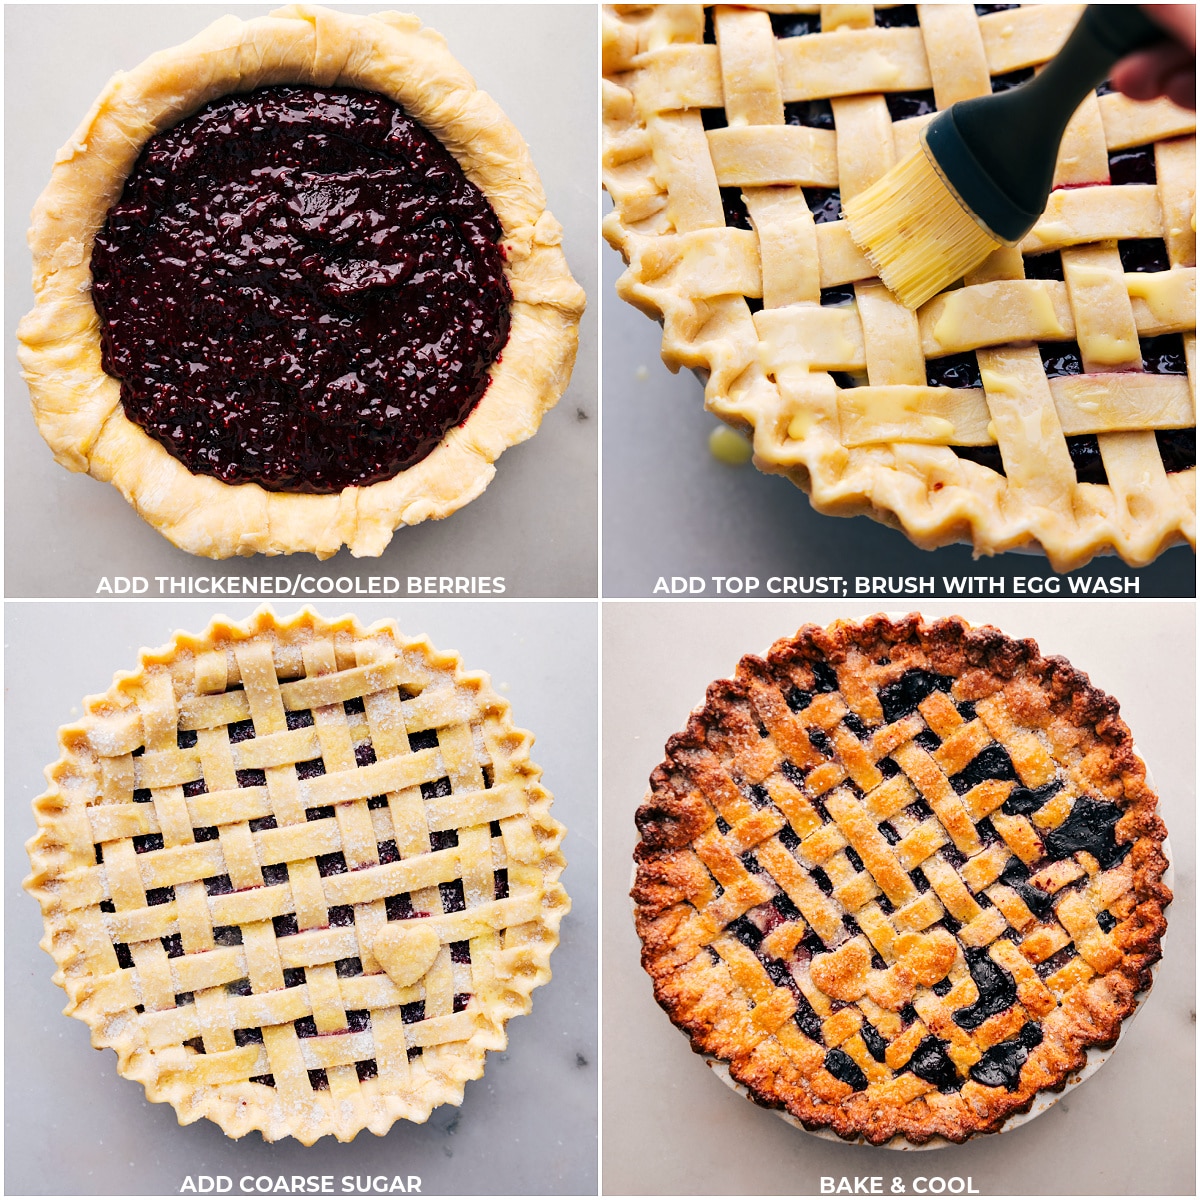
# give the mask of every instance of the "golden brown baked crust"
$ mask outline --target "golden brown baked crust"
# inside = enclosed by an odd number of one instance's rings
[[[66,1011],[89,1024],[96,1048],[113,1047],[121,1075],[142,1083],[150,1101],[172,1103],[183,1125],[207,1116],[234,1138],[258,1128],[268,1142],[291,1135],[308,1145],[327,1133],[348,1141],[364,1128],[383,1135],[398,1118],[422,1123],[440,1103],[461,1104],[465,1081],[482,1076],[486,1051],[505,1048],[507,1019],[530,1010],[532,990],[550,979],[549,959],[570,901],[560,882],[563,827],[550,816],[551,797],[529,757],[532,735],[512,727],[508,705],[493,692],[486,675],[465,671],[458,657],[402,636],[389,621],[363,628],[352,616],[329,622],[308,609],[283,622],[265,608],[240,625],[218,618],[199,636],[181,633],[84,705],[84,718],[59,730],[62,757],[46,771],[50,789],[33,803],[40,831],[27,844],[34,870],[24,884],[42,907],[56,981],[69,995]]]
[[[61,465],[113,483],[146,520],[182,549],[212,558],[305,551],[327,559],[344,544],[357,556],[382,554],[397,526],[445,517],[480,494],[495,474],[494,461],[505,449],[530,437],[569,383],[584,299],[561,253],[561,228],[551,215],[527,146],[496,104],[452,57],[441,37],[414,18],[391,12],[362,16],[309,6],[291,6],[246,22],[228,15],[183,45],[157,53],[131,71],[115,75],[57,159],[50,183],[35,207],[29,238],[34,260],[35,307],[19,325],[19,353],[39,428]],[[383,482],[322,496],[267,491],[255,484],[232,485],[194,474],[123,414],[119,383],[102,372],[98,318],[90,296],[92,243],[146,140],[212,100],[226,94],[286,82],[362,88],[391,97],[440,140],[488,198],[502,226],[507,276],[513,295],[511,334],[480,404],[425,460]]]
[[[663,324],[662,360],[702,374],[706,408],[753,439],[755,465],[802,486],[820,513],[865,515],[902,529],[922,549],[968,541],[979,555],[1039,545],[1060,572],[1112,551],[1141,566],[1178,541],[1195,544],[1195,468],[1166,471],[1154,432],[1195,428],[1195,114],[1164,99],[1142,104],[1115,93],[1088,97],[1067,128],[1048,211],[1018,248],[999,250],[963,282],[911,313],[890,295],[840,219],[840,202],[863,191],[912,150],[935,108],[990,92],[1055,55],[1083,6],[1032,4],[980,15],[966,4],[918,5],[919,25],[887,19],[899,9],[856,5],[712,6],[667,4],[607,7],[603,27],[603,180],[614,204],[603,231],[629,267],[617,282],[618,295]],[[1182,335],[1186,374],[1144,372],[1141,339]],[[1112,181],[1109,155],[1152,145],[1154,184]],[[1117,242],[1137,238],[1163,245],[1162,263],[1126,271]],[[1094,435],[1104,475],[1080,479],[1066,439]],[[1075,353],[1083,374],[1047,371],[1039,346],[1048,358]],[[913,116],[889,106],[906,93],[927,110]]]
[[[1117,704],[1062,658],[1042,656],[1036,644],[954,618],[927,623],[913,616],[803,628],[761,657],[743,657],[733,679],[714,682],[684,731],[671,737],[637,816],[635,919],[656,998],[697,1050],[728,1062],[731,1075],[761,1104],[785,1109],[811,1129],[828,1128],[845,1138],[963,1141],[1029,1109],[1038,1091],[1061,1088],[1092,1046],[1110,1046],[1147,987],[1165,929],[1164,826]]]

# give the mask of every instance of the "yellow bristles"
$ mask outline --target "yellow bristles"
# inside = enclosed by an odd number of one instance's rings
[[[907,308],[914,309],[955,282],[1003,244],[978,222],[937,169],[923,145],[859,195],[843,203],[843,212],[853,239],[876,268],[883,282]]]

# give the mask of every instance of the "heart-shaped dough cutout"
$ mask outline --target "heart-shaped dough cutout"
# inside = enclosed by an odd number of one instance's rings
[[[916,933],[907,933],[896,939],[895,950],[899,959],[898,965],[915,983],[925,987],[930,987],[944,979],[953,965],[958,953],[958,946],[954,937],[945,930],[935,929],[928,934]]]
[[[867,991],[867,973],[871,966],[871,953],[865,938],[856,938],[833,952],[815,956],[810,962],[810,976],[818,988],[827,995],[835,999],[850,1002],[860,999]]]
[[[419,920],[412,920],[401,923],[390,923],[372,940],[372,951],[396,987],[407,987],[413,985],[427,973],[436,958],[441,946],[437,933],[429,923]]]

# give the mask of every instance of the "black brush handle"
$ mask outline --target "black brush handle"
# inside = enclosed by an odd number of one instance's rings
[[[968,208],[1001,240],[1015,242],[1025,235],[1044,210],[1051,187],[1058,150],[1067,123],[1085,97],[1107,77],[1114,63],[1126,55],[1165,39],[1165,33],[1136,5],[1089,5],[1059,53],[1034,78],[1007,92],[960,102],[928,126],[926,140],[930,151]]]

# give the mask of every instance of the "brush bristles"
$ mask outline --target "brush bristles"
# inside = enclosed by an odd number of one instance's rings
[[[880,278],[905,306],[914,310],[978,265],[1003,243],[992,235],[963,204],[938,171],[923,145],[862,193],[842,205],[852,238],[879,272]]]

